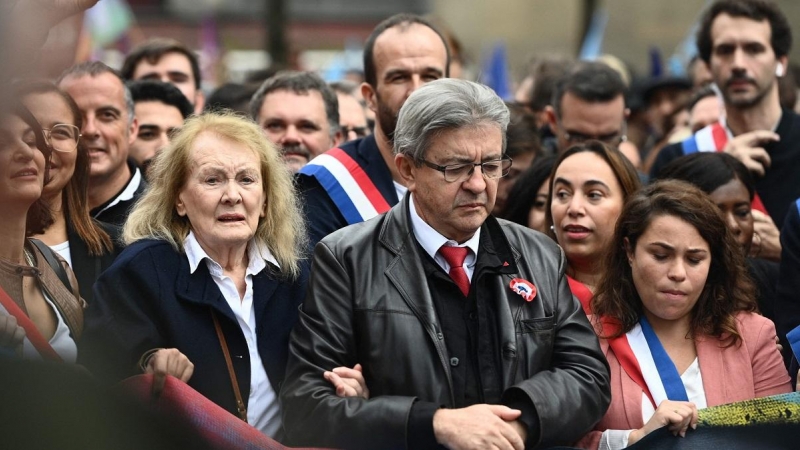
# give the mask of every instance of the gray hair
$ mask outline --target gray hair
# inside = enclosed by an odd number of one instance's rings
[[[509,121],[509,110],[501,98],[491,89],[486,86],[469,81],[454,79],[441,79],[426,84],[411,94],[400,110],[394,137],[394,153],[410,156],[417,165],[421,165],[431,141],[440,131],[478,126],[487,124],[497,126],[502,134],[502,152],[506,151],[506,132]]]
[[[318,91],[323,100],[330,130],[330,137],[333,138],[340,126],[339,122],[338,99],[336,93],[325,82],[322,78],[313,72],[293,71],[281,71],[265,81],[253,95],[250,102],[250,114],[254,121],[259,122],[260,111],[265,98],[270,93],[281,90],[290,91],[296,94],[306,94],[310,91]]]
[[[97,61],[89,61],[74,65],[62,72],[56,81],[56,85],[60,87],[63,81],[67,78],[79,78],[85,76],[96,77],[108,73],[116,77],[120,82],[123,88],[123,96],[128,116],[128,126],[132,125],[135,115],[134,100],[131,92],[121,74],[104,63]]]

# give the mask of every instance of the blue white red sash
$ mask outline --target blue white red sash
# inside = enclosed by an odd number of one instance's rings
[[[684,156],[699,152],[720,152],[724,150],[726,144],[732,136],[723,121],[718,121],[701,129],[685,140],[681,143]],[[769,214],[759,197],[756,193],[752,201],[751,207],[764,213]]]
[[[300,173],[315,177],[326,191],[345,219],[350,224],[359,223],[368,220],[389,210],[390,206],[386,200],[358,163],[340,148],[334,148],[316,157],[301,169]]]
[[[655,409],[657,405],[643,376],[641,368],[628,340],[627,334],[623,334],[617,337],[608,339],[609,346],[614,353],[621,367],[632,380],[639,386],[650,401]],[[616,334],[620,327],[618,323],[606,317],[600,318],[602,329],[601,336],[611,336]]]
[[[703,152],[722,151],[730,138],[731,137],[723,123],[718,121],[701,129],[686,139],[682,143],[683,153],[687,155],[699,152]]]
[[[652,338],[648,339],[647,334],[653,330],[645,331],[649,324],[643,326],[641,322],[626,334],[630,347],[640,366],[644,380],[647,386],[654,409],[666,399],[673,400],[688,401],[688,396],[675,366],[664,350],[654,332]],[[652,346],[654,338],[658,345]]]

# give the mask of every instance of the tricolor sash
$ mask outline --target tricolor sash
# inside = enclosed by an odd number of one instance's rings
[[[386,200],[358,163],[340,148],[334,148],[318,156],[312,160],[300,170],[302,174],[315,177],[328,194],[345,219],[350,224],[359,223],[368,220],[389,210],[390,206]]]
[[[614,338],[608,338],[609,346],[614,353],[621,367],[632,380],[639,386],[650,401],[655,409],[657,404],[645,380],[643,373],[636,356],[632,349],[628,339],[630,332]],[[610,336],[615,334],[619,328],[619,324],[605,316],[600,319],[602,326],[602,336]]]
[[[722,121],[718,121],[701,129],[685,140],[681,143],[684,156],[699,152],[722,152],[729,140],[732,136]],[[756,192],[752,201],[751,207],[764,213],[769,214]]]

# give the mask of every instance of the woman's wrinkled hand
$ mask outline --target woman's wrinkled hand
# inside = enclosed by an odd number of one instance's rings
[[[184,382],[188,382],[193,373],[194,367],[193,363],[183,354],[178,350],[173,347],[168,349],[161,349],[154,353],[148,360],[145,366],[145,373],[154,375],[153,390],[153,396],[159,396],[164,387],[167,375],[173,376]]]
[[[365,399],[369,399],[369,392],[363,374],[363,369],[360,364],[356,364],[352,369],[347,367],[338,367],[331,370],[333,371],[326,371],[323,375],[326,380],[332,384],[335,389],[337,396],[342,397],[361,397]]]

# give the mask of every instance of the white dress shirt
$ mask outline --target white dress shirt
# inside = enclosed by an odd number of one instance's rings
[[[423,248],[445,272],[449,273],[450,267],[446,260],[438,251],[444,245],[458,247],[466,247],[471,250],[467,254],[463,267],[470,282],[475,269],[480,238],[480,227],[473,236],[462,244],[446,238],[424,221],[417,213],[415,207],[412,194],[409,199],[409,205],[412,229],[417,240]]]
[[[256,323],[254,311],[253,286],[252,277],[266,267],[266,261],[278,266],[277,261],[266,246],[259,245],[252,239],[248,245],[247,252],[249,260],[245,278],[246,288],[244,297],[240,298],[238,290],[233,280],[223,274],[223,268],[204,251],[191,231],[184,242],[184,249],[190,263],[190,272],[193,273],[204,259],[212,277],[234,314],[245,338],[248,347],[250,363],[250,381],[247,415],[248,423],[273,438],[281,428],[281,414],[277,396],[269,380],[257,347]],[[248,393],[241,387],[243,395]]]

